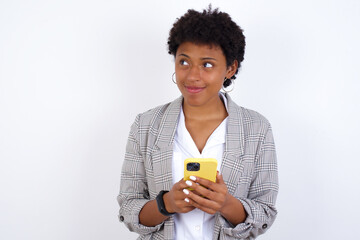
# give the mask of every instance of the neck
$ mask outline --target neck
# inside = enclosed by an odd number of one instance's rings
[[[184,99],[183,106],[183,110],[185,117],[185,119],[190,120],[199,120],[203,121],[221,118],[224,119],[228,114],[226,110],[225,106],[220,96],[218,96],[210,101],[203,105],[198,106],[188,105]]]

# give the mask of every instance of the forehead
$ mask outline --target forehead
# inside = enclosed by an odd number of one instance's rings
[[[200,56],[204,55],[211,56],[215,56],[220,57],[220,56],[224,57],[223,51],[219,45],[211,44],[196,43],[190,42],[185,42],[181,44],[180,44],[177,50],[177,51],[176,55],[185,54],[190,56],[191,58],[192,54],[194,57],[200,55]]]

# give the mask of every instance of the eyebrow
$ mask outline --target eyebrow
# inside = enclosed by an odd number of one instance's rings
[[[203,57],[205,58],[201,58],[201,60],[211,60],[218,61],[214,58],[208,57]],[[184,57],[191,58],[189,56],[183,53],[179,54],[179,56],[186,56]]]
[[[217,61],[215,58],[207,57],[206,58],[202,58],[202,60],[212,60]]]

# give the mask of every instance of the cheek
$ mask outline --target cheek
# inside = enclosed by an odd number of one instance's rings
[[[208,76],[209,82],[211,82],[211,86],[212,85],[217,88],[221,88],[223,86],[224,78],[223,80],[222,75],[218,74],[214,75]]]
[[[217,86],[218,90],[221,90],[223,86],[223,81],[222,81],[220,82],[219,82]]]
[[[185,78],[186,80],[186,71],[185,71],[181,69],[175,69],[176,75],[175,73],[176,81],[179,82],[183,82],[184,80]]]

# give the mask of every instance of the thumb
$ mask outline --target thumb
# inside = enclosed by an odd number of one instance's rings
[[[217,171],[217,176],[216,177],[217,183],[222,184],[224,183],[223,176],[219,173],[221,172]]]

